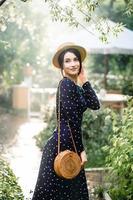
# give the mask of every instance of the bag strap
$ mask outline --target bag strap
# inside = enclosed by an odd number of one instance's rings
[[[59,84],[58,89],[59,95],[57,92],[59,99],[58,97],[58,102],[57,103],[58,107],[57,112],[58,110],[57,116],[57,120],[58,134],[58,155],[60,152],[60,121],[61,117],[60,110],[61,109],[60,106],[61,108],[60,104],[61,100],[60,102],[60,88],[62,80],[61,80]],[[75,143],[73,137],[69,122],[67,119],[67,122],[70,132],[73,144],[75,152],[78,154]]]

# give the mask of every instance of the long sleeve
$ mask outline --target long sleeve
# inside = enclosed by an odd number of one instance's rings
[[[79,117],[78,108],[80,103],[78,98],[77,95],[77,91],[75,83],[69,79],[63,79],[62,83],[61,81],[60,92],[60,97],[62,110],[65,116],[66,116],[67,122],[68,120],[72,131],[74,140],[78,147],[79,152],[83,151],[84,149],[82,141],[82,138],[80,130],[78,127],[80,127],[81,121],[81,117]]]
[[[91,86],[90,82],[88,81],[86,82],[82,85],[82,87],[84,91],[83,95],[84,97],[88,108],[95,110],[99,109],[100,108],[100,104],[97,96],[95,92]]]

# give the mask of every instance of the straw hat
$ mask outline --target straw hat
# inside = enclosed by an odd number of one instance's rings
[[[55,67],[60,68],[61,68],[58,61],[59,56],[63,51],[68,49],[71,48],[78,50],[81,56],[81,61],[83,62],[85,58],[87,53],[86,52],[85,48],[82,47],[78,45],[75,45],[75,44],[71,42],[66,42],[68,43],[64,43],[62,44],[58,47],[56,52],[54,56],[53,57],[52,62]]]

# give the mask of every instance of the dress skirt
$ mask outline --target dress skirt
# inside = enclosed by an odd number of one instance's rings
[[[37,181],[35,189],[32,200],[89,200],[88,193],[86,178],[84,169],[81,170],[78,176],[70,180],[59,177],[55,172],[53,166],[54,159],[57,154],[57,142],[54,137],[53,137],[48,140],[48,141],[43,150],[42,158]]]

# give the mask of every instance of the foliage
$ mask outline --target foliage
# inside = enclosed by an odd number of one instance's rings
[[[126,95],[128,95],[133,96],[133,79],[132,78],[128,78],[126,77],[123,81],[122,93]]]
[[[133,60],[133,56],[131,55],[124,55],[119,54],[115,55],[108,55],[108,67],[107,64],[105,66],[104,59],[105,55],[98,55],[92,56],[92,70],[95,71],[102,73],[107,71],[107,73],[109,72],[112,74],[117,76],[122,75],[123,77],[123,82],[120,82],[120,85],[113,84],[114,86],[118,88],[119,87],[124,94],[127,94],[132,95],[131,83],[132,82],[128,81],[128,78],[132,80],[133,73],[132,66]],[[121,22],[128,28],[132,30],[133,26],[133,2],[124,0],[119,1],[109,0],[104,0],[99,10],[98,9],[98,14],[102,14],[115,22]],[[127,12],[123,12],[126,11],[128,3],[130,4],[130,6],[129,10],[132,10],[132,12],[130,12],[130,15],[127,15]],[[112,86],[113,85],[108,85],[108,87]],[[126,89],[125,87],[126,84]]]
[[[94,167],[104,166],[106,153],[102,150],[102,147],[109,143],[108,138],[111,133],[112,135],[112,118],[116,115],[109,109],[101,109],[101,110],[97,112],[93,112],[89,110],[84,113],[84,118],[82,126],[84,142],[84,145],[86,149],[88,156],[88,164],[85,166]],[[35,137],[36,139],[36,144],[42,149],[45,144],[46,144],[47,140],[52,134],[56,126],[56,122],[55,111],[49,117],[49,110],[47,113],[47,117],[45,117],[47,123],[47,127]]]
[[[133,3],[132,1],[120,0],[122,1],[114,0],[104,0],[102,5],[100,9],[99,10],[101,15],[101,13],[105,16],[116,22],[122,22],[127,28],[132,29],[133,27]],[[128,10],[130,10],[128,15],[127,9]],[[128,6],[129,4],[129,8]]]
[[[3,200],[24,200],[24,195],[23,197],[22,191],[13,172],[10,168],[8,163],[6,163],[1,157],[0,159],[0,199]]]
[[[26,77],[25,70],[28,66],[32,67],[33,74],[32,77],[33,83],[37,86],[44,87],[49,87],[48,83],[49,76],[53,76],[53,70],[50,65],[51,65],[50,59],[52,52],[48,51],[49,47],[48,38],[50,37],[47,28],[50,20],[47,13],[40,13],[40,9],[38,12],[34,10],[32,5],[16,1],[8,1],[1,7],[0,14],[0,53],[1,51],[0,58],[0,78],[2,81],[2,87],[7,88],[14,84],[18,84],[24,81]],[[52,80],[51,82],[52,87],[55,83],[56,78],[53,82]],[[45,79],[43,78],[45,73]]]
[[[1,107],[5,108],[6,110],[7,112],[10,107],[11,109],[12,102],[11,98],[12,100],[12,94],[11,96],[12,91],[13,90],[9,89],[5,91],[1,94],[0,95],[0,103]]]
[[[108,78],[108,83],[107,90],[115,90],[118,94],[119,92],[125,95],[133,96],[133,80],[132,78],[133,76],[126,76],[126,73],[124,78],[124,76],[122,77],[118,77],[120,76],[116,77],[116,76],[113,78]]]
[[[132,200],[133,198],[133,147],[133,114],[132,116],[133,110],[133,99],[131,99],[127,108],[125,108],[122,114],[122,118],[118,125],[116,122],[113,127],[114,133],[114,135],[110,137],[110,145],[105,147],[105,148],[109,153],[106,159],[107,165],[108,166],[112,168],[111,173],[110,171],[109,179],[111,183],[111,185],[109,189],[110,196],[111,196],[113,200]]]
[[[120,31],[121,33],[122,27],[123,27],[121,23],[117,23],[116,25],[112,26],[108,23],[106,18],[104,17],[106,16],[97,15],[97,9],[102,5],[102,1],[101,0],[91,1],[86,0],[82,1],[80,0],[72,1],[68,1],[67,4],[63,4],[63,3],[59,1],[49,0],[45,0],[45,2],[47,2],[50,9],[51,15],[53,20],[67,23],[71,26],[77,27],[80,26],[86,30],[86,31],[90,32],[95,35],[94,29],[95,30],[98,32],[99,38],[100,39],[105,42],[107,42],[109,34],[117,35]],[[87,28],[88,26],[89,23],[89,28]]]
[[[42,87],[48,86],[48,80],[49,76],[52,76],[53,71],[47,66],[50,66],[50,61],[51,53],[47,50],[49,47],[48,42],[48,38],[47,27],[50,22],[47,13],[43,12],[43,15],[40,11],[38,14],[34,12],[30,6],[30,0],[25,3],[12,0],[13,1],[5,1],[1,8],[0,13],[0,48],[1,52],[0,59],[0,76],[4,81],[5,88],[12,84],[17,84],[23,81],[24,77],[23,70],[29,63],[33,68],[34,73],[33,76],[33,82]],[[74,26],[74,24],[80,25],[84,28],[89,27],[88,31],[93,32],[93,27],[91,27],[91,24],[95,24],[97,30],[101,34],[98,36],[104,39],[105,41],[106,35],[109,36],[111,30],[115,34],[122,30],[121,24],[113,27],[108,24],[106,19],[102,19],[106,16],[115,21],[117,18],[119,22],[123,22],[127,27],[131,28],[133,20],[132,19],[132,2],[128,0],[128,3],[123,0],[121,2],[117,1],[113,1],[107,0],[105,2],[100,0],[94,1],[81,0],[71,1],[66,4],[62,1],[45,0],[50,10],[54,20],[64,21]],[[97,71],[101,68],[104,72],[102,61],[104,59],[101,59],[100,62],[96,61],[93,62],[93,67],[97,66]],[[128,15],[123,14],[129,4],[130,11]],[[117,60],[115,63],[111,62],[111,70],[113,66],[117,66]],[[55,87],[56,81],[51,81],[51,85]],[[46,73],[45,80],[43,77]],[[129,68],[126,64],[126,69]],[[101,65],[99,69],[99,62]],[[107,27],[104,30],[103,27]],[[121,67],[119,71],[121,73]]]
[[[45,1],[48,5],[53,20],[57,21],[66,22],[71,26],[75,26],[76,27],[80,26],[85,29],[89,32],[93,33],[94,27],[99,33],[99,38],[104,41],[106,42],[108,37],[110,34],[117,35],[122,29],[122,23],[117,23],[116,25],[112,26],[107,22],[106,17],[107,17],[106,12],[102,12],[101,8],[104,4],[103,1],[99,0],[93,1],[81,0],[67,1],[67,3],[63,2],[64,1],[45,0]],[[133,12],[133,5],[132,0],[122,1],[122,2],[122,6],[121,12],[125,14],[127,16],[131,16]],[[109,1],[109,3],[108,3],[109,7],[113,5],[114,5],[114,1]],[[6,17],[4,17],[2,23],[2,27],[4,27],[4,22],[6,19]],[[86,26],[89,22],[89,24],[90,29],[86,28]],[[31,0],[20,0],[24,2],[28,2]],[[105,8],[108,9],[108,8],[105,3]],[[12,4],[15,2],[13,1],[10,3]],[[119,1],[116,1],[117,3],[119,5]],[[116,10],[120,8],[116,7]],[[93,23],[92,27],[91,28],[92,21]],[[6,4],[8,3],[5,0]],[[105,13],[105,15],[102,14]],[[9,15],[9,16],[13,17],[10,15]],[[108,2],[108,1],[104,1],[107,2]]]
[[[107,80],[107,84],[106,89],[112,89],[121,90],[123,93],[124,94],[132,95],[133,94],[132,89],[132,80],[133,74],[132,65],[133,59],[132,55],[108,55],[107,67],[105,63],[104,64],[104,59],[105,55],[90,55],[89,64],[89,68],[90,68],[92,73],[99,73],[99,76],[108,71]],[[103,85],[102,86],[103,88]]]
[[[113,73],[111,74],[116,74],[117,76],[121,74],[122,76],[123,74],[124,77],[125,73],[127,73],[126,76],[131,75],[133,75],[132,66],[133,59],[132,55],[108,55],[108,64],[109,70]],[[90,60],[91,60],[89,64],[89,65],[91,68],[93,72],[104,73],[106,65],[105,67],[105,65],[104,61],[105,55],[90,55]]]
[[[107,108],[102,109],[102,108],[97,112],[96,112],[88,110],[84,113],[83,123],[82,127],[84,142],[86,149],[88,157],[88,162],[87,166],[90,167],[100,167],[105,165],[105,158],[107,154],[107,152],[105,153],[102,149],[102,147],[109,143],[108,137],[113,134],[112,125],[113,118],[117,117],[116,116],[116,114],[114,112]]]
[[[29,25],[28,18],[26,23],[24,22],[23,21],[26,11],[20,12],[20,7],[18,6],[16,11],[13,3],[10,2],[6,4],[1,8],[0,16],[4,16],[5,18],[2,24],[1,23],[1,28],[5,26],[5,28],[1,29],[0,40],[0,48],[1,52],[0,59],[1,57],[0,66],[1,78],[3,81],[3,88],[7,88],[14,84],[18,84],[23,81],[24,77],[24,73],[23,72],[26,65],[28,61],[29,54],[32,55],[31,50],[32,49],[35,49],[35,47],[33,48],[33,43],[29,42],[31,38],[31,34],[29,30]],[[29,46],[30,48],[31,46],[30,51],[29,50]]]
[[[36,141],[36,145],[41,149],[43,149],[43,147],[47,142],[48,138],[49,139],[53,132],[56,126],[56,119],[55,110],[51,112],[49,109],[50,108],[48,108],[45,113],[44,120],[47,124],[47,127],[43,130],[36,136],[35,137]]]
[[[94,195],[96,199],[97,200],[103,200],[103,196],[104,188],[103,186],[96,186],[94,190]]]

